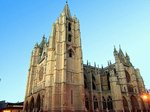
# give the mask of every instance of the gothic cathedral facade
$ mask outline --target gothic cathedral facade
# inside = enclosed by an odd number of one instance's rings
[[[26,112],[76,112],[103,112],[107,111],[126,112],[134,111],[132,112],[141,111],[145,111],[149,109],[149,105],[140,98],[140,94],[145,91],[144,83],[142,78],[138,69],[135,69],[130,61],[128,54],[124,55],[120,47],[118,52],[115,47],[114,50],[115,63],[113,65],[110,61],[106,68],[101,67],[91,66],[87,61],[87,64],[83,64],[81,43],[80,30],[80,26],[79,21],[76,17],[72,17],[67,2],[60,16],[53,25],[51,34],[48,41],[46,39],[44,35],[40,44],[36,44],[32,52],[28,74],[28,79],[27,84],[23,111]]]

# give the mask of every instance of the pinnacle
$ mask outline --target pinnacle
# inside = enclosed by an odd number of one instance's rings
[[[70,17],[71,15],[68,3],[68,1],[66,0],[66,4],[64,8],[63,12],[66,16]]]

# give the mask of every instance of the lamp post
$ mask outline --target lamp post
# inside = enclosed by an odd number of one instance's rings
[[[142,98],[144,102],[148,103],[149,107],[150,105],[150,93],[144,93],[141,95],[141,99]]]
[[[144,101],[148,101],[148,94],[146,93],[142,94],[141,96]]]

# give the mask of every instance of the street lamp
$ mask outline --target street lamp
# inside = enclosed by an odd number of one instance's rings
[[[141,96],[144,101],[148,101],[148,94],[145,94],[141,95]]]

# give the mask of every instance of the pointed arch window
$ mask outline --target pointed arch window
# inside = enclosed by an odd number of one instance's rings
[[[132,86],[131,84],[127,86],[128,88],[128,92],[133,93],[134,92],[133,88],[133,84]]]
[[[93,91],[94,90],[96,90],[96,86],[94,82],[92,82]]]
[[[30,103],[30,112],[33,112],[34,110],[34,98],[32,96]]]
[[[88,111],[89,109],[89,100],[86,96],[85,102],[85,106]]]
[[[87,89],[87,81],[86,83],[87,79],[85,73],[84,76],[84,88]]]
[[[130,73],[129,75],[128,71],[125,71],[126,79],[127,83],[129,83],[131,79],[130,77]]]
[[[108,96],[107,101],[108,110],[113,110],[113,105],[111,96]]]
[[[38,95],[36,103],[37,111],[39,112],[41,109],[41,100],[40,95]]]
[[[69,21],[68,26],[68,31],[71,31],[71,23]]]
[[[103,107],[104,111],[107,107],[106,101],[104,97],[102,97]]]
[[[95,96],[93,97],[94,101],[94,110],[97,110],[98,108],[98,102],[96,97]]]
[[[72,35],[70,33],[68,36],[68,42],[71,42],[72,40]]]
[[[129,112],[128,104],[127,100],[123,95],[123,104],[125,112]]]
[[[70,58],[73,57],[73,53],[71,49],[70,49],[68,53],[68,54]]]
[[[132,95],[130,98],[131,100],[132,111],[134,112],[139,109],[139,106],[138,101],[136,97]]]
[[[107,80],[108,86],[108,90],[111,90],[110,83],[110,79],[109,81],[110,75],[111,74],[107,73]]]

